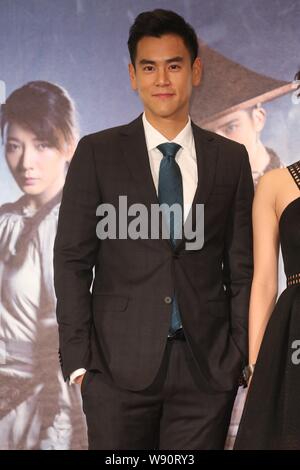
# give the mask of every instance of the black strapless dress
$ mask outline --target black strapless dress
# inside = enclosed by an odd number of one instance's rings
[[[268,324],[259,353],[253,377],[247,397],[234,448],[235,450],[274,449],[300,450],[300,196],[294,200],[285,208],[279,222],[279,232],[285,271],[287,278],[287,287],[279,298]],[[300,190],[300,161],[287,167]]]

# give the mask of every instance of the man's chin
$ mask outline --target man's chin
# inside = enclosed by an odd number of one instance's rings
[[[29,187],[19,186],[20,190],[25,194],[31,196],[37,196],[42,192],[41,190],[37,188],[33,188]]]
[[[169,119],[177,115],[177,111],[173,109],[172,110],[168,109],[159,109],[161,110],[156,110],[156,111],[151,113],[154,117],[162,119]]]

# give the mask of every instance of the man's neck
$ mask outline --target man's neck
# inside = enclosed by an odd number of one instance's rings
[[[182,130],[186,125],[189,119],[188,114],[179,118],[173,119],[175,118],[158,118],[154,117],[145,111],[145,115],[149,123],[169,141],[173,140]]]

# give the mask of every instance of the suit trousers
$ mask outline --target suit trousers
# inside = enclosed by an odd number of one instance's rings
[[[184,339],[168,340],[161,366],[153,383],[147,388],[141,391],[133,391],[122,389],[115,384],[105,375],[98,371],[88,371],[85,376],[81,387],[83,403],[83,408],[87,421],[89,450],[156,450],[178,450],[223,449],[230,420],[231,413],[237,389],[227,392],[217,392],[209,389],[207,384],[202,383],[187,343]]]

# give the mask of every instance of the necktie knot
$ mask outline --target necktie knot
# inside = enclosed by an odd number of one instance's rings
[[[179,144],[172,142],[168,142],[158,145],[157,147],[163,155],[165,157],[171,157],[175,159],[175,157],[177,153],[181,147]]]

